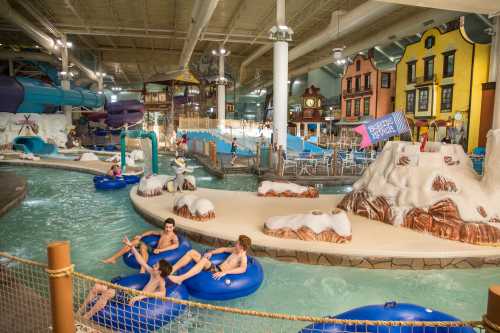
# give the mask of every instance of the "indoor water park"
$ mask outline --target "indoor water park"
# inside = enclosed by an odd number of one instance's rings
[[[0,332],[109,332],[404,333],[500,333],[500,89],[495,88],[500,72],[500,0],[433,0],[182,0],[88,0],[0,0]]]

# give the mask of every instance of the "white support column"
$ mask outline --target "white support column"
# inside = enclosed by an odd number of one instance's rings
[[[271,28],[270,33],[270,39],[274,41],[273,48],[273,141],[286,152],[287,146],[287,124],[288,102],[288,42],[292,40],[293,30],[286,26],[285,13],[285,0],[276,0],[276,4],[277,14],[276,12],[277,25]]]
[[[317,127],[316,125],[316,130],[317,142],[319,145],[320,135],[320,127],[321,123],[316,123]]]
[[[497,66],[500,50],[498,41],[499,33],[500,18],[498,17],[494,17],[493,19],[495,24],[494,27],[494,31],[495,35],[492,38],[490,53],[489,74],[488,82],[495,82],[497,75],[496,77]]]
[[[496,17],[496,35],[494,36],[496,45],[496,49],[494,57],[496,60],[495,68],[496,72],[496,81],[495,96],[494,109],[493,114],[492,129],[500,129],[500,79],[499,81],[500,75],[500,18]]]
[[[12,77],[13,77],[15,73],[14,72],[14,61],[11,59],[8,60],[9,70],[9,76]]]
[[[62,73],[61,78],[61,86],[63,90],[70,90],[69,69],[69,63],[68,52],[67,39],[65,33],[61,37],[62,46],[61,49]],[[67,127],[72,126],[72,106],[68,105],[63,105],[63,109],[66,119]]]
[[[282,146],[284,150],[286,150],[287,144],[287,119],[288,97],[288,87],[287,83],[288,77],[288,43],[284,41],[277,41],[274,43],[273,62],[273,103],[274,101],[273,109],[273,136],[278,146]]]
[[[224,80],[225,76],[224,63],[225,54],[219,51],[219,82],[217,88],[217,106],[218,124],[218,128],[222,131],[225,127],[225,111],[226,107],[225,100],[225,84]]]
[[[299,122],[300,123],[296,123],[296,136],[300,137],[301,135],[301,123]]]

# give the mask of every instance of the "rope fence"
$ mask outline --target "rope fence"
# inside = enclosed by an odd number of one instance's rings
[[[250,310],[204,303],[153,294],[122,286],[74,271],[74,264],[58,269],[49,269],[45,264],[20,258],[0,252],[0,332],[52,332],[51,308],[50,281],[54,279],[69,279],[72,283],[72,295],[69,299],[72,304],[75,321],[76,332],[218,332],[287,332],[321,333],[332,332],[414,333],[469,333],[473,327],[476,332],[483,332],[485,322],[490,329],[497,325],[486,317],[479,321],[433,322],[413,321],[347,320],[334,318],[284,314]],[[314,328],[303,329],[313,323],[317,323]],[[167,295],[170,288],[175,288],[167,283]],[[336,324],[336,330],[332,330],[332,324]]]

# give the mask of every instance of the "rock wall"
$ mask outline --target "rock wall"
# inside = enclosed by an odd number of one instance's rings
[[[338,207],[378,221],[429,233],[437,237],[475,244],[491,245],[500,243],[500,130],[489,132],[485,168],[485,174],[482,179],[473,171],[471,162],[461,146],[436,143],[428,146],[426,151],[420,152],[419,145],[406,142],[389,142],[375,162],[367,169],[359,181],[353,185],[353,191],[344,197]]]
[[[15,114],[2,112],[0,115],[0,146],[9,145],[18,135],[38,135],[46,142],[55,144],[59,147],[65,147],[67,136],[66,119],[63,114],[35,114],[21,113]],[[29,123],[31,126],[22,125]]]

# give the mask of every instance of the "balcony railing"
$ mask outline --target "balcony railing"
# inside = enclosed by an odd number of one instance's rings
[[[344,98],[357,97],[367,95],[371,95],[373,92],[372,88],[370,87],[367,88],[363,87],[358,90],[343,90],[343,96]]]
[[[417,77],[415,81],[415,85],[427,85],[436,84],[437,78],[438,77],[434,74],[432,75],[427,77],[425,76],[421,77]]]

